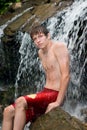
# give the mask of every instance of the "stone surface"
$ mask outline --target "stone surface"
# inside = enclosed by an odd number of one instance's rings
[[[47,114],[45,114],[38,118],[35,122],[31,124],[30,129],[31,130],[87,130],[87,125],[83,123],[74,117],[71,116],[66,112],[60,108],[57,108],[53,110]]]
[[[37,21],[38,22],[40,23],[44,21],[48,18],[52,16],[59,11],[70,5],[73,1],[74,0],[66,0],[68,1],[60,0],[56,0],[53,2],[54,1],[45,0],[41,2],[41,0],[37,0],[34,2],[30,2],[32,1],[26,2],[23,4],[22,3],[22,7],[18,9],[15,9],[17,10],[12,12],[14,13],[9,13],[9,12],[5,15],[1,16],[0,21],[0,25],[3,24],[5,24],[3,23],[7,21],[5,20],[9,20],[16,16],[20,13],[22,13],[22,15],[21,15],[16,19],[12,22],[8,24],[8,25],[4,30],[4,34],[5,34],[2,40],[3,40],[4,43],[12,42],[10,41],[14,38],[13,37],[17,31],[21,29],[21,31],[26,31],[30,30],[30,29],[34,23],[35,25]],[[31,9],[25,12],[22,12],[26,9],[30,8],[31,6]],[[36,2],[37,4],[34,3]]]

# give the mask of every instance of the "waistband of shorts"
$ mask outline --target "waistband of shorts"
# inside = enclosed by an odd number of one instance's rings
[[[59,91],[51,89],[45,87],[44,86],[43,91],[52,91],[59,92]]]

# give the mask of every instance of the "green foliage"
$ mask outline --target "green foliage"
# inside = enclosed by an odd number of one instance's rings
[[[0,0],[0,14],[2,14],[7,11],[10,4],[11,3],[20,2],[22,0]]]
[[[20,2],[20,0],[16,0],[16,2]]]
[[[13,87],[10,86],[6,91],[0,92],[0,97],[1,101],[0,104],[4,105],[13,103],[14,101],[15,89],[14,85]]]

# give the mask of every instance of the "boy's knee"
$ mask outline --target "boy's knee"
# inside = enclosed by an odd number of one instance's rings
[[[27,107],[27,103],[24,97],[19,97],[17,100],[16,98],[15,105],[16,103],[15,107],[18,108],[26,108]]]
[[[13,106],[11,105],[9,106],[8,106],[5,108],[4,109],[3,116],[11,116],[9,117],[14,116],[14,111],[15,111]]]

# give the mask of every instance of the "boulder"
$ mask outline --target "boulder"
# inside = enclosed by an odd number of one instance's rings
[[[12,41],[13,39],[13,37],[18,30],[24,31],[28,32],[26,31],[29,31],[33,24],[37,24],[35,23],[37,22],[41,23],[50,17],[57,13],[57,11],[63,10],[66,7],[70,5],[73,1],[71,0],[70,1],[68,0],[67,1],[55,0],[55,2],[47,1],[47,0],[43,2],[43,4],[36,5],[33,3],[35,5],[33,5],[29,3],[25,3],[28,5],[21,5],[24,6],[24,7],[25,8],[21,7],[22,8],[19,10],[17,10],[17,13],[14,13],[15,16],[17,14],[18,16],[18,12],[20,13],[20,10],[22,11],[21,12],[23,12],[20,16],[14,20],[12,21],[14,22],[9,23],[7,27],[4,30],[4,35],[2,39],[3,43],[7,43]],[[29,10],[25,11],[21,10],[22,9],[25,9],[23,10],[27,9]],[[9,14],[10,20],[13,15],[12,16],[10,15]],[[37,0],[37,4],[38,2],[38,0]]]
[[[41,116],[34,122],[30,125],[30,130],[87,130],[87,125],[83,123],[79,120],[74,117],[73,117],[62,109],[63,108],[57,108],[53,110],[48,113]]]

